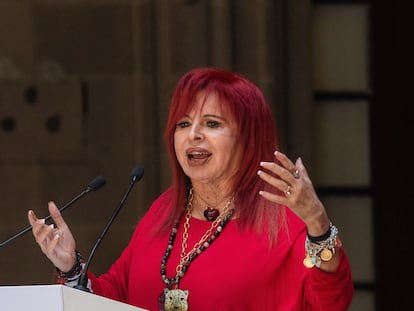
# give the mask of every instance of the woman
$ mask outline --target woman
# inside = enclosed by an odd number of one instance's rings
[[[262,93],[256,86],[238,74],[215,68],[197,68],[187,73],[179,80],[172,98],[165,136],[172,169],[172,185],[156,199],[147,213],[140,221],[126,249],[106,273],[97,277],[88,271],[89,286],[94,293],[150,310],[270,310],[347,310],[353,295],[353,285],[350,266],[338,236],[338,230],[331,222],[323,205],[316,195],[306,170],[300,158],[293,162],[278,149],[275,126],[271,110]],[[49,202],[49,209],[56,226],[48,226],[30,210],[28,216],[37,243],[59,271],[59,281],[70,286],[76,284],[83,264],[76,254],[76,244],[70,231],[53,202]]]

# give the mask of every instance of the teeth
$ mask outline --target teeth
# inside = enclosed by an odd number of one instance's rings
[[[188,153],[188,157],[192,159],[196,157],[204,156],[208,156],[210,154],[207,152],[194,152],[189,154]]]

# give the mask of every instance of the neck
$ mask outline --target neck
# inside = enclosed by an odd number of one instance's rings
[[[197,183],[193,183],[193,188],[194,198],[197,202],[197,204],[205,206],[209,206],[213,208],[216,208],[226,203],[232,196],[231,190],[226,186],[221,184],[217,185],[217,184],[212,185],[212,184]]]
[[[224,209],[232,208],[232,204],[233,204],[232,200],[233,196],[228,195],[220,197],[219,195],[210,196],[206,198],[193,190],[193,196],[194,194],[192,205],[192,216],[198,219],[204,220],[208,220],[212,221],[222,214]]]

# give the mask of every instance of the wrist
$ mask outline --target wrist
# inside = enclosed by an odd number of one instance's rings
[[[311,219],[306,219],[307,231],[308,235],[317,237],[322,235],[327,232],[332,224],[328,216],[324,210],[323,210],[319,212],[318,212],[313,215]]]
[[[317,235],[310,234],[308,230],[307,231],[307,237],[310,241],[314,243],[318,243],[322,241],[327,240],[330,236],[332,232],[332,228],[333,226],[331,222],[329,222],[328,229],[327,229],[323,231],[324,233]]]
[[[68,281],[70,281],[79,278],[82,273],[83,269],[83,260],[81,254],[77,251],[76,250],[75,258],[75,262],[74,264],[70,270],[66,272],[61,271],[59,268],[55,267],[55,274],[58,280],[59,281],[57,282],[62,284]]]
[[[307,234],[305,241],[306,256],[303,263],[306,267],[310,268],[314,266],[320,267],[321,263],[325,262],[329,262],[334,256],[336,252],[337,245],[338,229],[330,222],[329,229],[325,233],[319,236],[312,236]]]

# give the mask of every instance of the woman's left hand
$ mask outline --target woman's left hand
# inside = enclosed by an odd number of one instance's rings
[[[277,151],[274,153],[275,157],[275,162],[261,162],[260,164],[263,169],[258,171],[258,175],[265,181],[280,191],[273,193],[262,191],[259,193],[268,200],[288,207],[306,223],[308,232],[312,236],[319,236],[324,234],[329,228],[330,221],[326,211],[315,191],[306,169],[302,162],[301,158],[298,158],[294,164],[284,153]]]

